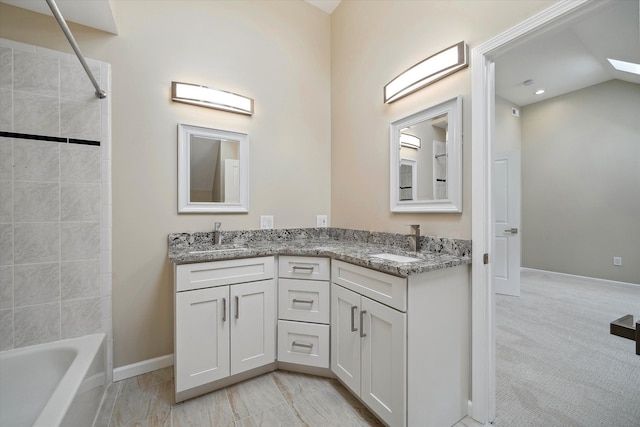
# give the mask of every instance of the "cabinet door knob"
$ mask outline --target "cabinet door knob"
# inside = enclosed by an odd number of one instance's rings
[[[236,319],[239,319],[239,296],[235,296],[235,301],[236,305],[235,316]]]
[[[358,330],[355,326],[355,311],[357,311],[358,307],[356,306],[352,306],[351,309],[351,331],[354,332],[358,331]]]
[[[309,274],[313,273],[314,267],[312,266],[302,266],[294,265],[292,268],[293,271],[296,272],[296,270],[303,270],[307,273]]]
[[[368,336],[364,333],[364,315],[366,314],[366,310],[362,310],[360,313],[360,337],[364,337]]]
[[[223,316],[222,321],[225,322],[226,322],[227,311],[226,306],[226,298],[224,298],[222,299],[223,307]]]
[[[313,300],[301,299],[294,298],[293,300],[292,298],[292,303],[300,303],[313,304],[314,302]]]

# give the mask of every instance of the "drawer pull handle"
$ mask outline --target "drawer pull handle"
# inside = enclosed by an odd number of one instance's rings
[[[235,296],[236,309],[235,314],[235,318],[238,319],[239,319],[239,296]]]
[[[223,316],[222,321],[225,322],[226,322],[227,313],[226,302],[226,298],[224,298],[222,299],[223,307]]]
[[[355,311],[357,311],[358,307],[356,306],[352,306],[351,309],[351,331],[354,332],[358,331],[358,330],[355,326]]]
[[[308,343],[293,341],[292,343],[292,347],[295,346],[302,347],[310,349],[312,349],[314,344]]]
[[[298,272],[295,270],[305,270],[306,273],[310,274],[313,272],[314,268],[313,266],[298,266],[296,265],[292,267],[293,272]]]
[[[295,304],[296,303],[300,303],[313,304],[314,302],[313,300],[299,299],[295,298],[291,301]]]
[[[364,315],[366,314],[366,310],[362,310],[360,313],[360,337],[364,337],[368,336],[364,333]]]

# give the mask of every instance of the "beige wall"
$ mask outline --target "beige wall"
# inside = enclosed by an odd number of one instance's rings
[[[85,56],[111,63],[113,80],[113,283],[114,367],[173,353],[173,289],[171,264],[167,261],[167,233],[212,230],[214,221],[221,221],[224,229],[257,229],[261,213],[274,215],[276,228],[315,226],[315,215],[330,214],[330,16],[301,1],[111,1],[120,33],[116,36],[71,24],[71,28]],[[250,213],[233,215],[177,214],[177,122],[248,133],[250,138]],[[0,4],[0,37],[67,52],[72,51],[53,18]],[[170,85],[172,80],[198,83],[236,92],[255,99],[255,115],[251,117],[170,102]]]
[[[332,162],[332,222],[334,226],[382,231],[409,233],[406,224],[421,224],[423,234],[471,239],[471,72],[467,68],[390,105],[383,104],[383,86],[405,69],[433,54],[462,40],[472,48],[554,3],[550,1],[367,1],[343,0],[332,16],[331,24],[332,80]],[[391,122],[458,95],[463,95],[463,214],[392,214],[389,208],[389,126]]]
[[[527,267],[625,282],[640,283],[640,259],[638,250],[640,239],[640,116],[638,110],[640,95],[640,85],[615,80],[524,107],[522,111],[522,240],[523,250],[522,266]],[[622,266],[613,266],[612,259],[615,255],[622,257]]]
[[[113,279],[114,367],[122,366],[173,352],[173,290],[171,265],[167,261],[167,233],[210,230],[214,221],[222,221],[224,229],[257,229],[260,215],[274,214],[276,228],[315,226],[315,214],[329,214],[332,226],[407,233],[407,223],[421,223],[424,234],[464,238],[471,237],[470,158],[470,73],[469,68],[389,106],[382,103],[382,87],[404,69],[443,48],[465,39],[471,48],[554,3],[550,1],[343,1],[331,17],[301,1],[129,1],[111,1],[120,32],[117,36],[71,24],[71,28],[85,56],[113,64]],[[389,214],[389,126],[390,122],[460,94],[464,95],[464,214]],[[177,121],[249,133],[251,143],[250,213],[246,215],[177,215]],[[0,37],[67,52],[72,52],[53,18],[0,4]],[[170,102],[169,93],[171,80],[193,82],[233,91],[255,98],[256,113],[252,118]]]

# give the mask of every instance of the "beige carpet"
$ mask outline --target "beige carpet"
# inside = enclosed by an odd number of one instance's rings
[[[620,286],[535,271],[522,271],[522,297],[497,296],[497,327],[496,334],[497,356],[497,401],[495,427],[524,427],[528,426],[563,427],[578,426],[597,427],[640,427],[640,356],[635,355],[635,342],[609,334],[609,322],[626,314],[640,315],[640,287]]]

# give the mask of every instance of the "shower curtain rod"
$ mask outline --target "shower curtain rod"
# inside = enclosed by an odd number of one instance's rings
[[[96,91],[95,93],[96,97],[103,99],[107,96],[106,92],[100,88],[85,60],[66,22],[62,16],[54,0],[46,0],[53,14],[65,35],[88,76]]]

